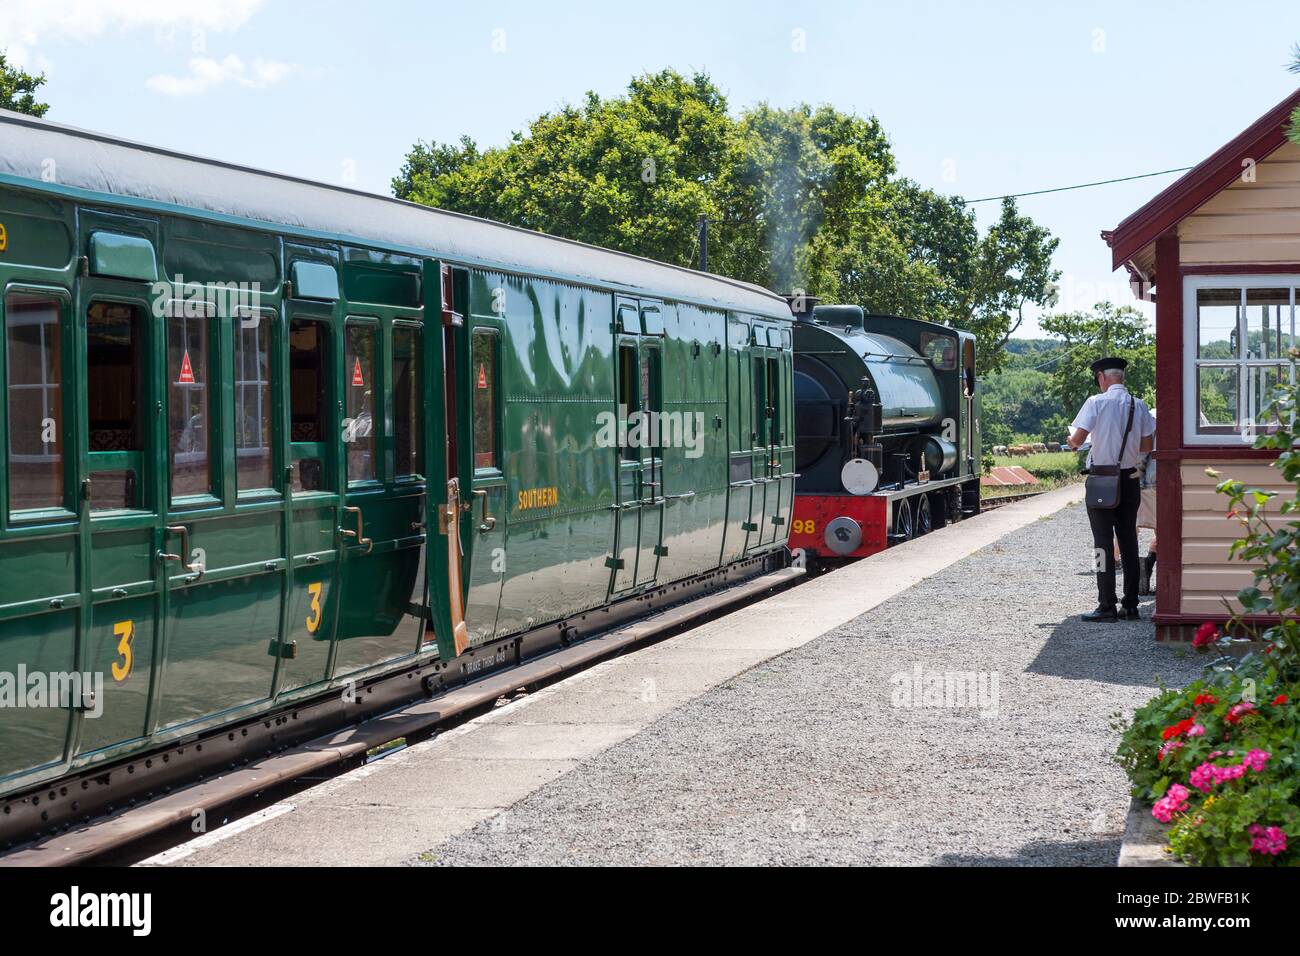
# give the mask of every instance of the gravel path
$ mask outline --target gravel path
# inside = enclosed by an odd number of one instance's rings
[[[1196,658],[1154,643],[1150,624],[1083,625],[1076,616],[1096,604],[1085,510],[1078,505],[1036,522],[796,651],[777,657],[675,710],[636,736],[592,758],[495,817],[420,856],[432,864],[801,864],[1114,865],[1128,802],[1125,777],[1111,759],[1116,737],[1108,726],[1115,711],[1130,712],[1151,697],[1158,678],[1179,685],[1201,673]],[[904,706],[920,667],[922,705],[930,676],[958,671],[984,675],[983,696],[951,694],[961,706]]]

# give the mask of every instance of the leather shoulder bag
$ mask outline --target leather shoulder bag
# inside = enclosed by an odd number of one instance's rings
[[[1121,484],[1120,465],[1118,460],[1115,465],[1091,465],[1085,484],[1086,507],[1090,508],[1103,509],[1114,509],[1119,505],[1121,494]],[[1135,398],[1131,398],[1126,427],[1120,444],[1119,457],[1121,462],[1133,420],[1135,408]]]

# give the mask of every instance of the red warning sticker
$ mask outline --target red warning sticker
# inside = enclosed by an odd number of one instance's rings
[[[183,357],[179,374],[178,383],[183,385],[187,384],[191,385],[196,383],[188,351],[183,352]]]
[[[477,387],[480,389],[485,389],[488,387],[484,364],[480,364],[480,366],[477,383]]]
[[[362,369],[359,356],[355,361],[351,384],[356,387],[364,387],[365,383],[362,373]]]

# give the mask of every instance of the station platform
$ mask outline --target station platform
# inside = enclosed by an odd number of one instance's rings
[[[1115,865],[1128,805],[1127,782],[1115,762],[1111,715],[1144,704],[1160,680],[1177,685],[1200,674],[1201,664],[1173,647],[1156,644],[1149,620],[1089,626],[1076,617],[1095,606],[1091,543],[1078,485],[999,508],[825,575],[648,647],[603,662],[533,694],[519,696],[474,720],[143,861],[154,866],[556,864],[1001,864]]]

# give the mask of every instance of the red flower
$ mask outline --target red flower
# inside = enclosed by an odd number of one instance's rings
[[[1231,708],[1224,718],[1227,723],[1234,725],[1238,723],[1242,718],[1256,709],[1255,704],[1249,701],[1242,701]]]
[[[1272,703],[1279,706],[1288,702],[1290,698],[1285,694],[1281,694],[1274,699]]]
[[[1188,718],[1163,730],[1163,739],[1168,740],[1174,737],[1181,736],[1195,724],[1193,718]]]
[[[1218,638],[1219,634],[1217,626],[1212,622],[1204,622],[1197,630],[1192,642],[1193,646],[1198,648],[1203,647],[1211,643]]]
[[[1215,705],[1219,702],[1219,698],[1212,694],[1202,693],[1197,695],[1194,702],[1195,706]]]

